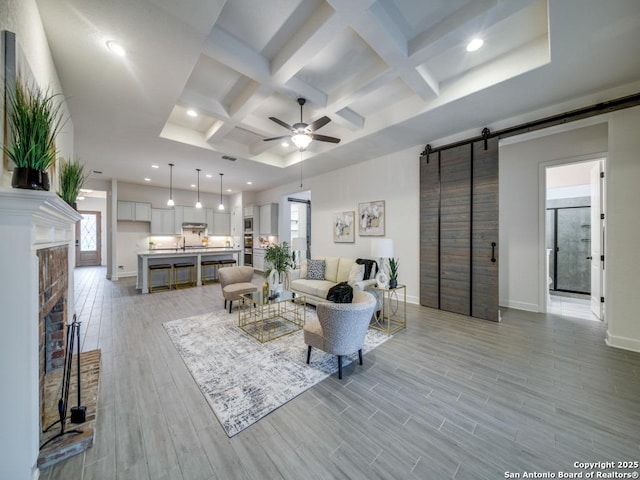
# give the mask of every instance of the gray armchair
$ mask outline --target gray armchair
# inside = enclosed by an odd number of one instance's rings
[[[304,340],[308,347],[307,363],[310,362],[312,347],[318,348],[324,351],[338,356],[338,378],[342,379],[342,356],[358,352],[360,365],[362,365],[362,348],[369,324],[376,305],[376,299],[368,292],[354,290],[353,303],[335,303],[325,302],[319,303],[316,308],[318,319],[307,322],[304,328]]]
[[[251,283],[253,276],[253,268],[248,266],[236,266],[220,268],[218,272],[223,296],[225,310],[229,300],[229,313],[231,313],[233,300],[240,300],[240,295],[257,291],[257,287]]]

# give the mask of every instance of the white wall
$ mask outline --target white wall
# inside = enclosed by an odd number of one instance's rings
[[[590,120],[591,125],[560,133],[556,133],[516,143],[500,146],[500,305],[535,311],[543,310],[543,293],[539,279],[545,262],[540,261],[539,239],[544,228],[540,214],[541,164],[599,153],[608,151],[605,180],[606,187],[605,290],[605,320],[608,324],[607,343],[617,347],[640,351],[640,297],[637,292],[640,267],[640,252],[637,247],[640,230],[637,209],[640,204],[640,164],[637,153],[640,149],[640,107],[615,112]]]
[[[288,202],[282,202],[282,197],[303,190],[311,190],[311,256],[370,257],[370,240],[375,237],[360,236],[356,231],[355,243],[334,243],[332,233],[333,213],[355,211],[357,217],[358,203],[385,199],[386,225],[386,237],[394,239],[394,252],[400,263],[399,282],[407,285],[407,300],[412,303],[419,303],[419,155],[421,149],[416,147],[321,175],[303,180],[303,187],[299,188],[299,181],[258,193],[257,204],[273,202],[280,203],[280,211],[288,207]]]
[[[540,300],[544,298],[540,283],[541,270],[545,266],[540,264],[540,239],[545,227],[540,221],[541,190],[540,165],[545,163],[589,154],[607,152],[607,126],[605,122],[595,125],[536,138],[506,145],[502,142],[499,149],[499,243],[500,247],[499,268],[499,303],[503,306],[533,311],[544,311],[544,306]],[[513,143],[516,139],[507,139]]]
[[[637,244],[640,237],[640,222],[638,214],[640,203],[640,161],[638,157],[640,150],[640,106],[633,109],[619,111],[612,115],[609,124],[609,154],[606,173],[606,199],[607,205],[606,234],[607,256],[605,260],[605,314],[608,319],[607,343],[613,346],[640,351],[640,297],[639,293],[640,251]]]
[[[0,5],[0,32],[7,30],[16,34],[16,39],[35,79],[40,87],[56,93],[63,93],[51,54],[35,0],[1,0]],[[67,121],[57,138],[56,143],[62,157],[73,157],[73,123],[66,102],[63,101],[62,110],[63,116]],[[0,187],[10,187],[11,176],[3,164],[0,168]],[[4,64],[1,65],[0,80],[1,89],[0,102],[3,102],[4,94]],[[57,188],[57,179],[51,178],[52,191]],[[4,112],[1,104],[0,106],[0,112]],[[1,54],[2,59],[4,63],[4,54]],[[3,50],[4,45],[0,39]]]

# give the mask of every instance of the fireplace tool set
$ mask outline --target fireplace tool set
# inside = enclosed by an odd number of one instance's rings
[[[86,422],[86,407],[81,405],[81,382],[80,337],[80,323],[76,320],[76,316],[74,313],[73,321],[67,331],[65,359],[63,372],[63,376],[61,394],[58,404],[58,409],[59,419],[42,431],[47,432],[56,424],[60,423],[60,432],[56,435],[48,440],[40,446],[41,449],[54,440],[68,434],[76,434],[83,432],[77,429],[65,431],[65,426],[67,418],[67,412],[74,345],[76,349],[77,367],[77,406],[71,408],[70,424],[80,424]]]

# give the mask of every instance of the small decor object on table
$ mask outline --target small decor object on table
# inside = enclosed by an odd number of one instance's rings
[[[265,254],[265,267],[264,277],[268,279],[270,291],[279,291],[283,290],[282,284],[285,279],[286,273],[293,265],[291,253],[287,242],[283,242],[279,245],[272,245],[267,248]]]
[[[392,289],[396,288],[398,284],[397,281],[399,265],[399,261],[392,257],[388,259],[389,265],[389,288]]]

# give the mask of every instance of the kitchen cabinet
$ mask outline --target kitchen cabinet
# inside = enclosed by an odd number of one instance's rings
[[[186,207],[180,206],[173,206],[174,214],[174,234],[182,235],[182,225],[184,221],[184,208]]]
[[[219,212],[213,209],[206,209],[206,221],[208,228],[207,235],[218,236],[229,236],[231,233],[230,219],[231,217],[229,213],[225,213]]]
[[[151,235],[171,235],[175,234],[174,217],[174,209],[151,208],[151,224],[150,231]]]
[[[259,212],[260,211],[259,233],[261,235],[278,236],[278,204],[267,204],[260,206]]]
[[[203,223],[203,224],[207,222],[206,213],[206,209],[202,208],[199,209],[194,207],[183,207],[184,211],[183,222],[188,223]]]
[[[249,205],[249,206],[244,207],[244,217],[254,217],[258,215],[257,212],[258,207],[253,205]]]
[[[151,222],[151,204],[149,203],[125,201],[117,201],[117,220]]]
[[[265,256],[266,250],[257,248],[253,250],[253,264],[254,270],[261,271],[259,272],[264,272],[265,268]]]

